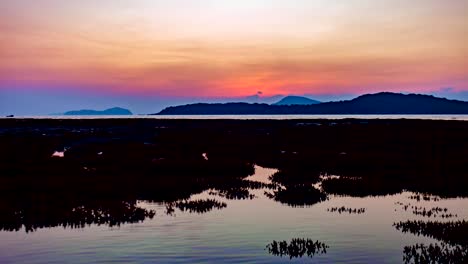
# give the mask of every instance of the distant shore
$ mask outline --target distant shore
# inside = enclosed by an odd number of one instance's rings
[[[449,120],[468,121],[468,115],[463,114],[455,115],[436,115],[432,114],[422,115],[347,115],[149,115],[144,114],[140,115],[134,115],[130,116],[126,115],[112,115],[108,116],[102,115],[75,116],[59,115],[29,116],[0,117],[0,121],[7,119],[12,120],[16,119],[21,120],[29,119],[40,120],[67,119],[71,120],[108,119],[147,119],[162,120],[166,119],[175,120],[179,119],[204,120],[214,120],[218,119],[227,120],[283,120],[320,119],[338,120],[345,119],[368,119],[372,120],[379,119],[384,119],[395,120],[400,119],[423,120]]]

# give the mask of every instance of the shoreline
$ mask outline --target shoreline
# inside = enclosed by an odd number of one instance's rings
[[[435,115],[431,114],[425,115],[385,115],[380,115],[149,115],[117,116],[105,116],[101,115],[93,116],[89,115],[85,116],[26,116],[0,117],[0,121],[7,120],[92,120],[96,119],[101,120],[110,119],[127,120],[211,120],[344,120],[348,119],[357,120],[427,120],[462,121],[468,121],[468,115],[461,114],[459,115]]]

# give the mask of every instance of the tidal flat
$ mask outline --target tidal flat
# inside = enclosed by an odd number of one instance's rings
[[[468,177],[468,121],[391,119],[289,120],[99,119],[2,119],[0,125],[0,262],[44,263],[49,262],[98,262],[121,261],[178,263],[207,262],[282,262],[353,263],[374,262],[403,263],[428,262],[467,263]]]

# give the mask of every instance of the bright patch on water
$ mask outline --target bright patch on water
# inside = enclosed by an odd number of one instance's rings
[[[51,157],[55,157],[62,158],[64,157],[64,152],[66,151],[55,151],[51,156]]]

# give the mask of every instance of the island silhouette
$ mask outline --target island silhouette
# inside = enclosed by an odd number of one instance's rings
[[[113,107],[102,111],[98,110],[82,109],[84,110],[74,110],[65,112],[64,115],[131,115],[133,114],[130,110],[118,107]]]
[[[279,102],[273,105],[256,103],[252,104],[246,103],[200,103],[169,107],[156,114],[159,115],[263,115],[279,115],[302,114],[372,114],[376,115],[381,114],[468,114],[468,102],[435,97],[431,95],[413,94],[407,94],[384,92],[379,93],[362,95],[352,100],[311,104],[303,104],[303,100],[298,104],[292,104],[295,100],[291,100],[287,99],[287,105]]]
[[[318,104],[322,102],[315,100],[305,97],[299,96],[286,96],[279,101],[275,103],[272,104],[275,105],[309,105]]]

